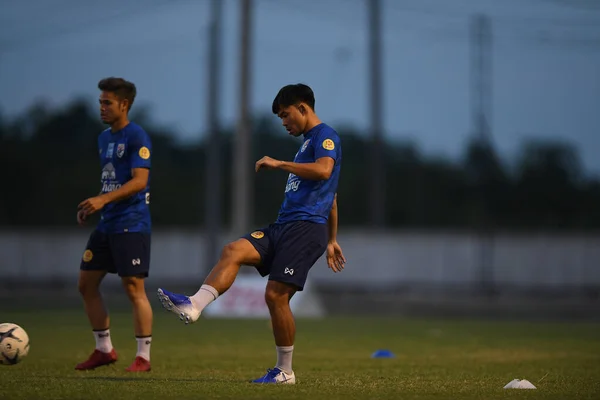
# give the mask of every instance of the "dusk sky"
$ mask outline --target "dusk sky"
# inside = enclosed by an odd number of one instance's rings
[[[588,169],[600,175],[600,6],[592,0],[387,0],[383,2],[384,62],[384,126],[387,137],[415,141],[423,152],[454,158],[460,156],[467,136],[472,132],[469,25],[472,15],[482,11],[492,18],[493,38],[493,108],[491,117],[493,140],[503,154],[512,157],[525,137],[566,140],[577,146]],[[132,80],[138,87],[137,103],[149,105],[154,122],[170,126],[184,140],[198,140],[205,131],[206,113],[206,63],[209,4],[208,0],[109,0],[102,2],[66,0],[0,0],[0,110],[6,117],[18,114],[41,98],[51,107],[60,107],[79,95],[95,102],[98,79],[113,75]],[[316,94],[318,115],[332,126],[351,124],[367,135],[369,123],[367,0],[255,0],[253,14],[252,112],[269,114],[271,101],[281,86],[302,81],[312,86]],[[220,115],[223,124],[232,125],[237,115],[239,2],[226,0],[224,11]]]

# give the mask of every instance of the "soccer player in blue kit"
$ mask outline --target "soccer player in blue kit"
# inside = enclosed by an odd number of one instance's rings
[[[101,169],[101,191],[99,195],[82,201],[78,206],[77,221],[82,226],[88,217],[97,212],[101,212],[100,220],[89,239],[81,261],[78,286],[84,302],[85,310],[91,324],[97,347],[87,360],[75,366],[76,370],[88,370],[116,362],[117,355],[112,345],[109,328],[109,318],[99,288],[101,282],[107,273],[117,273],[133,307],[134,327],[137,344],[137,353],[133,362],[126,370],[132,372],[150,371],[150,352],[153,313],[145,291],[144,280],[148,275],[150,263],[151,223],[149,207],[149,191],[151,156],[152,147],[150,138],[142,128],[128,119],[128,114],[136,95],[136,88],[134,84],[123,79],[111,77],[100,81],[97,86],[101,92],[99,100],[102,121],[111,126],[99,135],[98,141]]]
[[[342,158],[340,138],[331,127],[321,122],[314,111],[315,98],[311,88],[302,84],[283,86],[273,101],[272,110],[282,121],[289,134],[297,137],[303,135],[303,142],[293,162],[281,161],[266,156],[255,163],[256,172],[265,169],[279,169],[289,172],[284,200],[275,223],[246,235],[224,247],[220,259],[195,295],[189,296],[172,293],[164,289],[158,289],[159,298],[166,309],[175,313],[187,324],[197,321],[203,309],[231,287],[242,265],[255,266],[261,276],[269,276],[265,294],[265,299],[270,313],[277,354],[277,362],[274,368],[268,369],[266,374],[251,382],[294,384],[296,379],[292,366],[292,354],[294,349],[295,323],[289,303],[295,292],[303,290],[309,270],[326,251],[328,266],[335,272],[341,271],[346,261],[337,240],[337,190]]]

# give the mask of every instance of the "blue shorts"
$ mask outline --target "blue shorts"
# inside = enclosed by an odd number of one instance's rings
[[[124,233],[108,234],[95,230],[91,235],[89,239],[81,261],[80,270],[95,270],[106,271],[109,273],[117,273],[120,277],[138,276],[147,277],[149,273],[150,257],[151,233],[129,232]]]
[[[255,266],[262,277],[269,275],[269,280],[287,283],[295,286],[299,292],[303,290],[309,271],[326,250],[328,241],[328,225],[305,221],[295,221],[282,224],[273,224],[242,237],[253,245],[260,255],[261,259],[260,265]]]

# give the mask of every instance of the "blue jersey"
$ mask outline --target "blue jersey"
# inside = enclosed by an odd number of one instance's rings
[[[132,168],[150,168],[152,147],[148,134],[138,125],[131,122],[124,128],[113,133],[109,128],[100,134],[98,140],[100,160],[102,169],[101,178],[102,189],[100,193],[107,193],[118,189],[132,178]],[[149,207],[150,197],[149,189],[150,181],[149,176],[146,188],[142,191],[128,198],[105,205],[101,212],[101,219],[98,225],[98,230],[107,233],[134,232],[151,232],[151,223]]]
[[[278,216],[276,223],[282,223],[305,220],[323,224],[327,223],[329,215],[337,189],[340,173],[342,157],[341,142],[339,137],[335,130],[323,122],[304,134],[304,141],[295,157],[294,162],[299,163],[314,163],[318,158],[329,157],[334,160],[334,168],[328,180],[313,180],[303,179],[293,174],[289,174],[285,190],[285,197]]]

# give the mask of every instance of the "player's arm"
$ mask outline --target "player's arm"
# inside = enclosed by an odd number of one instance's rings
[[[280,169],[298,176],[303,179],[314,180],[327,180],[331,176],[335,162],[331,157],[321,157],[313,163],[299,163],[284,161],[280,161],[279,169]]]
[[[100,196],[104,198],[105,205],[111,203],[120,201],[130,197],[144,190],[147,185],[149,174],[149,168],[132,168],[132,178],[115,191],[109,192]]]
[[[336,192],[333,202],[331,210],[328,219],[328,224],[329,242],[337,242],[337,235],[338,219],[337,198],[337,194]]]
[[[299,163],[277,160],[267,156],[265,156],[255,163],[255,171],[258,172],[261,168],[268,169],[280,169],[288,172],[307,180],[327,180],[331,176],[335,162],[333,158],[329,157],[322,157],[318,159],[313,163]]]
[[[87,215],[86,211],[82,208],[78,208],[77,215],[77,220],[78,224],[82,226],[85,225],[87,219]],[[102,195],[102,191],[100,191],[97,196],[98,196]]]
[[[117,202],[130,197],[145,189],[147,185],[149,174],[149,168],[132,168],[132,178],[124,184],[117,190],[99,195],[85,200],[78,205],[79,210],[83,212],[85,216],[93,214],[101,209],[106,205],[110,203]]]
[[[326,253],[327,266],[335,272],[343,271],[346,261],[341,248],[337,241],[338,216],[337,197],[336,193],[329,216],[328,221],[329,240]]]
[[[293,174],[303,179],[312,180],[325,180],[329,179],[333,171],[335,163],[339,155],[336,143],[336,137],[329,135],[319,138],[316,142],[311,142],[310,146],[313,146],[315,162],[309,163],[298,163],[278,160],[268,157],[264,157],[255,164],[255,170],[258,171],[262,168],[271,169],[280,169]]]

